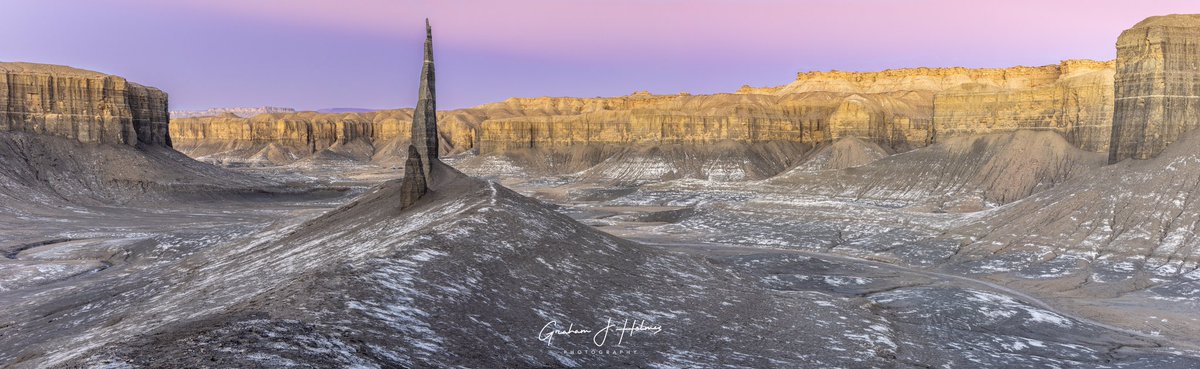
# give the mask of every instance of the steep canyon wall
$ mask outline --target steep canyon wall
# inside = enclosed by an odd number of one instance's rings
[[[73,139],[85,143],[99,143],[133,145],[139,143],[171,147],[168,131],[168,97],[162,91],[130,82],[120,77],[62,66],[26,63],[0,63],[0,132],[11,131],[49,135]]]
[[[1117,60],[1115,84],[1116,104],[1113,122],[1112,145],[1109,160],[1111,164],[1126,158],[1148,159],[1156,156],[1185,133],[1200,125],[1200,14],[1150,17],[1122,33],[1117,40]]]
[[[1074,60],[1061,62],[1057,68],[1044,68],[1042,72],[1052,71],[1055,77],[1016,78],[1017,86],[999,86],[995,84],[967,83],[936,93],[934,100],[934,135],[939,139],[959,136],[1030,130],[1043,130],[1057,132],[1078,148],[1094,152],[1107,152],[1111,136],[1112,118],[1114,102],[1113,88],[1114,74],[1113,63]]]
[[[814,146],[848,137],[861,138],[893,151],[905,151],[951,137],[1023,130],[1056,131],[1077,147],[1096,152],[1107,151],[1111,125],[1113,70],[1112,62],[1074,60],[1046,66],[997,69],[918,68],[868,72],[802,72],[792,84],[767,88],[744,87],[735,93],[708,95],[653,95],[643,92],[612,98],[516,98],[472,108],[439,112],[440,135],[443,155],[475,150],[482,154],[503,154],[525,149],[568,150],[582,146],[707,145],[718,142],[750,144],[781,142]],[[274,151],[275,161],[287,161],[359,142],[366,153],[357,156],[377,158],[404,155],[394,152],[408,134],[411,109],[366,113],[332,114],[311,113],[267,114],[246,118],[228,116],[174,120],[171,133],[177,147],[193,156],[266,157]]]

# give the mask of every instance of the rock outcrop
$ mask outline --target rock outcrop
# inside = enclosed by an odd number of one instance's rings
[[[194,160],[172,149],[168,129],[167,94],[157,89],[132,83],[121,77],[62,66],[25,63],[0,63],[0,213],[13,214],[60,210],[68,206],[83,205],[150,204],[187,198],[213,199],[294,190],[271,181],[230,171]]]
[[[371,160],[377,156],[384,161],[403,156],[409,133],[409,122],[412,118],[412,109],[366,113],[322,114],[311,112],[287,114],[262,114],[249,118],[243,118],[230,114],[214,117],[176,119],[171,122],[171,135],[175,148],[195,158],[224,163],[284,164],[322,154],[330,154],[356,160]]]
[[[1117,40],[1117,62],[1115,82],[1116,101],[1113,122],[1112,145],[1108,162],[1114,163],[1126,158],[1147,159],[1157,156],[1168,145],[1178,140],[1182,134],[1200,126],[1200,33],[1200,14],[1149,17],[1122,33]]]
[[[168,131],[168,99],[166,94],[157,89],[136,84],[120,77],[62,66],[26,63],[0,63],[0,131],[24,132],[69,138],[85,143],[97,143],[135,145],[139,144],[172,146]]]
[[[1010,132],[1021,130],[1045,130],[1060,133],[1073,145],[1086,151],[1107,152],[1111,136],[1113,105],[1113,83],[1114,67],[1112,62],[1097,62],[1085,60],[1069,60],[1054,66],[1042,67],[1041,71],[1055,77],[1017,78],[1017,81],[1028,81],[1014,86],[971,83],[944,90],[935,95],[933,103],[933,130],[937,140],[958,136]]]
[[[424,59],[421,72],[417,106],[414,113],[411,128],[411,139],[408,148],[403,181],[401,185],[401,206],[406,208],[412,205],[429,191],[429,186],[433,184],[432,167],[439,159],[438,131],[436,111],[435,79],[432,46],[432,32],[427,18],[426,25],[427,36],[424,46]]]
[[[421,155],[414,145],[409,145],[408,156],[405,162],[405,167],[403,177],[403,181],[400,188],[400,200],[402,209],[408,207],[415,203],[428,192],[429,188],[428,175],[424,170]]]
[[[511,149],[621,143],[642,144],[707,143],[724,140],[744,142],[784,141],[814,144],[834,141],[844,137],[858,137],[899,151],[928,145],[936,140],[955,136],[1008,132],[1025,129],[1058,131],[1072,143],[1088,151],[1107,151],[1112,100],[1112,63],[1070,59],[1057,65],[1001,69],[921,68],[891,70],[879,72],[825,72],[801,73],[793,84],[771,88],[742,87],[737,93],[702,96],[677,95],[661,96],[633,95],[604,103],[576,104],[577,115],[547,115],[529,114],[511,118],[487,120],[480,129],[480,153],[500,152]]]
[[[422,173],[426,176],[425,181],[430,183],[431,162],[437,160],[440,154],[436,111],[435,73],[432,48],[432,32],[427,18],[426,22],[427,36],[424,46],[424,59],[420,77],[418,100],[414,113],[411,128],[411,136],[409,153],[410,157],[414,151],[419,154]]]

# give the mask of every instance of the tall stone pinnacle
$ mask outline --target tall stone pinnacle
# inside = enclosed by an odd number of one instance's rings
[[[411,130],[411,139],[403,182],[401,188],[402,195],[401,200],[403,208],[411,205],[428,192],[428,186],[433,183],[432,174],[432,163],[438,160],[439,152],[439,146],[435,97],[435,85],[432,43],[432,32],[427,18],[426,25],[427,36],[424,46],[424,60],[421,72],[418,100],[414,112]]]
[[[435,84],[435,76],[432,43],[432,32],[427,18],[426,20],[427,37],[424,46],[424,60],[421,72],[418,100],[415,108],[412,125],[412,135],[411,144],[416,147],[422,158],[422,168],[426,177],[426,182],[431,184],[431,161],[439,157],[439,146],[436,111]]]

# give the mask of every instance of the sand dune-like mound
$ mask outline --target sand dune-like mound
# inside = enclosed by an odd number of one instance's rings
[[[676,144],[641,147],[618,148],[617,152],[578,174],[582,179],[628,183],[653,182],[684,178],[704,179],[718,181],[735,181],[767,178],[783,170],[793,163],[809,146],[797,143],[777,142],[755,144],[724,141],[713,144],[699,145]]]
[[[799,165],[788,171],[813,172],[825,170],[836,170],[862,166],[890,155],[887,151],[878,145],[855,137],[845,137],[832,143],[820,146],[815,152],[811,154]]]
[[[880,159],[863,166],[834,171],[814,172],[798,168],[768,180],[768,184],[800,193],[885,202],[905,206],[931,206],[935,209],[949,211],[972,211],[1015,201],[1085,173],[1104,164],[1103,154],[1086,152],[1072,146],[1056,133],[1041,131],[1019,131],[1014,133],[952,138],[941,143]]]
[[[1074,309],[1117,322],[1127,327],[1183,340],[1194,340],[1197,323],[1195,312],[1200,308],[1200,213],[1195,202],[1200,196],[1200,138],[1193,131],[1169,147],[1158,157],[1147,160],[1128,159],[1078,176],[1069,181],[1020,201],[984,214],[974,221],[942,236],[962,246],[943,268],[956,272],[990,276],[1020,288],[1069,301]]]
[[[514,175],[565,176],[590,182],[632,185],[686,178],[719,181],[738,181],[768,178],[795,164],[812,147],[803,143],[780,142],[745,143],[727,140],[708,144],[608,145],[583,145],[553,149],[537,148],[509,151],[502,155],[480,155],[455,162],[454,166],[474,174],[504,177]]]
[[[1044,264],[1067,264],[1070,270],[1078,265],[1123,276],[1142,274],[1149,276],[1185,276],[1200,269],[1200,239],[1196,235],[1200,227],[1200,212],[1194,202],[1200,195],[1200,137],[1194,131],[1179,142],[1170,146],[1159,157],[1148,160],[1128,160],[1090,172],[1063,185],[1036,195],[992,214],[969,227],[968,234],[982,234],[981,239],[971,245],[963,256],[1021,252],[1043,256],[1016,261],[1008,266],[1013,270]],[[1115,278],[1133,284],[1146,284],[1146,280]],[[1112,288],[1093,280],[1100,289]],[[1086,284],[1074,287],[1088,288]]]

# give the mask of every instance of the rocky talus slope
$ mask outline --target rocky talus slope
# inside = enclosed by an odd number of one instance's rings
[[[166,146],[171,145],[168,129],[167,94],[157,89],[130,82],[120,77],[62,66],[27,63],[0,63],[0,132],[23,132],[61,137],[88,143],[135,145],[139,143]]]
[[[1156,156],[1185,133],[1200,125],[1200,62],[1200,52],[1197,45],[1200,40],[1200,14],[1149,17],[1122,33],[1117,41],[1116,106],[1113,121],[1112,148],[1110,152],[1110,164],[1128,158],[1147,159]]]

